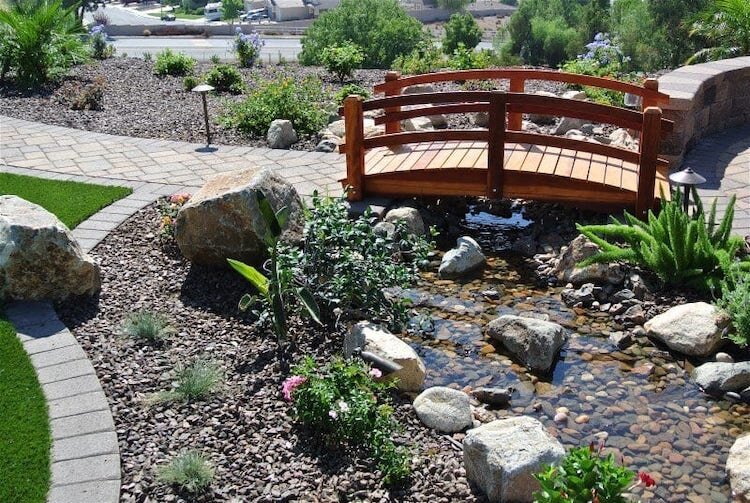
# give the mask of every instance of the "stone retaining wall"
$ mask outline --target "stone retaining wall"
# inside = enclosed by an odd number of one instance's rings
[[[670,103],[663,106],[664,118],[675,121],[675,129],[662,141],[662,154],[671,161],[675,167],[681,163],[685,154],[702,138],[718,131],[750,122],[750,57],[741,57],[708,63],[681,67],[659,78],[659,90],[671,97]]]

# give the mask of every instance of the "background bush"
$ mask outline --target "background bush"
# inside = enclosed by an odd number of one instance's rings
[[[324,49],[321,58],[322,63],[326,70],[333,74],[342,82],[347,78],[351,77],[355,69],[360,67],[364,59],[362,51],[357,45],[348,42],[341,45],[330,46]]]
[[[446,58],[439,48],[434,45],[431,41],[426,41],[419,44],[411,53],[397,57],[391,68],[399,71],[403,74],[413,75],[418,74],[430,73],[438,71],[446,66],[447,62]]]
[[[445,25],[445,34],[442,41],[442,49],[445,54],[452,55],[461,44],[468,49],[474,49],[481,42],[482,32],[474,18],[469,12],[453,14]]]
[[[160,75],[183,76],[192,73],[197,61],[194,59],[182,53],[174,52],[168,48],[157,54],[154,66],[154,70],[155,74]]]
[[[411,53],[426,36],[421,23],[406,13],[396,0],[342,0],[339,7],[323,13],[308,29],[302,39],[302,51],[298,60],[305,65],[316,65],[321,63],[324,49],[331,46],[341,45],[348,42],[361,47],[363,51],[363,68],[389,68],[398,56]]]
[[[217,92],[229,92],[239,94],[243,92],[245,88],[242,75],[236,67],[226,64],[221,64],[215,66],[205,74],[204,79],[206,83],[214,87]]]
[[[357,84],[346,84],[335,94],[334,98],[338,106],[342,105],[345,98],[351,95],[356,95],[361,96],[366,99],[372,95],[369,90]]]

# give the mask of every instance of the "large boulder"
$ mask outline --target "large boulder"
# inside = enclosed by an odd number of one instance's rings
[[[426,233],[425,225],[421,216],[417,209],[409,207],[399,207],[389,210],[386,214],[383,220],[388,223],[392,223],[394,224],[399,221],[403,221],[408,231],[412,234],[419,236],[424,236]]]
[[[540,490],[540,486],[534,475],[540,471],[543,465],[558,464],[566,453],[559,441],[552,437],[538,420],[525,416],[521,416],[497,420],[468,431],[463,441],[463,457],[467,478],[475,483],[487,496],[489,502],[533,502],[533,492]]]
[[[424,383],[426,375],[426,368],[422,360],[409,345],[390,332],[372,323],[364,321],[356,324],[346,336],[344,343],[344,354],[351,355],[356,348],[369,352],[396,363],[401,366],[400,370],[388,375],[389,379],[397,379],[397,387],[403,391],[419,391]]]
[[[750,362],[731,363],[715,362],[707,362],[697,367],[693,370],[692,377],[696,383],[706,392],[712,394],[720,394],[728,392],[740,392],[750,386]]]
[[[582,235],[578,235],[561,254],[553,272],[561,282],[570,282],[577,286],[587,283],[601,284],[602,283],[621,284],[624,279],[624,272],[618,264],[594,264],[584,267],[577,266],[580,262],[599,252],[599,247]]]
[[[463,392],[452,388],[437,386],[424,391],[413,401],[413,406],[417,415],[426,426],[445,433],[452,433],[461,431],[473,425],[473,420],[469,396]]]
[[[726,313],[712,305],[704,302],[698,302],[676,306],[646,322],[644,326],[649,336],[662,342],[671,349],[690,356],[706,357],[716,352],[723,342],[722,333],[731,320]]]
[[[282,239],[291,242],[301,240],[304,222],[301,201],[294,187],[272,170],[252,168],[219,175],[209,180],[179,211],[175,226],[175,239],[180,250],[187,259],[198,264],[225,266],[228,258],[236,259],[258,266],[266,259],[266,246],[262,239],[266,224],[259,210],[255,191],[262,191],[276,211],[285,206],[291,210]]]
[[[549,321],[512,315],[503,315],[490,322],[487,327],[488,334],[495,340],[501,343],[513,357],[536,374],[548,374],[552,369],[559,352],[566,339],[565,330],[561,325]]]
[[[468,236],[457,238],[457,247],[450,250],[444,254],[439,267],[439,276],[443,278],[457,278],[471,272],[484,266],[486,262],[486,258],[482,252],[481,248],[477,242],[472,238]]]
[[[732,493],[733,501],[744,503],[750,503],[750,434],[745,434],[736,440],[730,449],[728,458],[726,464],[726,471],[729,478],[730,486]]]
[[[267,132],[267,141],[270,148],[279,149],[287,149],[292,145],[298,141],[298,136],[291,121],[283,119],[277,119],[272,121]]]
[[[88,255],[84,253],[70,231],[56,216],[39,206],[16,196],[0,196],[0,300],[62,300],[72,295],[92,295],[100,289],[100,275],[99,268]]]

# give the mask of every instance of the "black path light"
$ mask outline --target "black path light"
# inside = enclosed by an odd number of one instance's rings
[[[207,84],[202,84],[193,88],[191,92],[196,92],[201,94],[203,106],[205,124],[206,138],[207,139],[206,146],[208,148],[211,142],[209,120],[207,104],[207,93],[214,90],[214,87]]]
[[[688,212],[689,204],[689,195],[692,188],[693,187],[701,185],[706,182],[706,179],[689,167],[673,174],[669,175],[670,181],[676,184],[684,187],[683,209],[686,214]]]

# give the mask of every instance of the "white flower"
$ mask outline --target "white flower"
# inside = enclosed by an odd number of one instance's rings
[[[337,412],[334,410],[330,410],[328,413],[329,417],[334,420],[336,420],[338,416]]]
[[[347,403],[345,401],[341,400],[338,403],[339,410],[343,413],[345,413],[349,411],[349,407]]]

